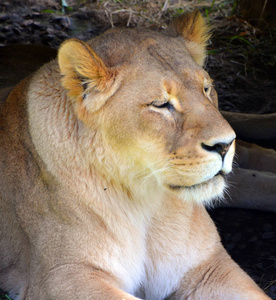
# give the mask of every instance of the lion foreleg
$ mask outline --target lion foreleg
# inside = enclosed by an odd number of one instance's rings
[[[127,293],[120,289],[120,282],[110,274],[101,270],[83,265],[77,265],[72,264],[68,265],[60,266],[53,269],[47,274],[45,279],[30,287],[27,297],[24,299],[32,300],[43,299],[47,300],[49,299],[72,300],[79,299],[108,300],[137,300],[139,299]],[[33,295],[37,295],[35,299]]]
[[[231,300],[235,299],[250,300],[266,300],[270,299],[256,284],[230,257],[222,247],[218,252],[217,252],[206,262],[202,264],[185,276],[182,281],[179,289],[171,296],[166,299],[169,300],[195,300],[199,299],[204,300]]]
[[[249,143],[239,140],[238,140],[236,144],[237,163],[240,168],[254,170],[267,172],[276,173],[276,151],[272,149],[267,149],[259,146],[255,144]]]
[[[269,140],[276,139],[276,133],[275,129],[276,119],[276,113],[268,114],[249,114],[229,112],[225,111],[220,111],[224,117],[230,124],[236,133],[238,137],[243,139],[258,140]]]
[[[226,206],[250,209],[255,209],[276,212],[276,174],[274,173],[257,171],[253,170],[243,169],[238,169],[230,176],[229,181],[230,185],[229,190],[226,196],[226,201],[222,202],[220,206]]]
[[[222,206],[227,206],[272,211],[276,212],[276,151],[271,149],[266,149],[254,144],[238,141],[237,146],[237,156],[239,168],[235,169],[228,179],[229,185],[229,190],[227,194],[227,201],[222,203]]]

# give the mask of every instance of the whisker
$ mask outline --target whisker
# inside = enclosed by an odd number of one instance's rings
[[[146,181],[147,182],[151,177],[153,177],[157,174],[162,172],[169,168],[169,166],[164,166],[164,167],[156,169],[157,170],[151,170],[151,171],[148,175],[143,178],[143,181],[142,181],[140,186],[144,185]]]
[[[160,164],[167,161],[167,159],[161,159],[159,160],[154,162],[148,165],[143,169],[139,171],[136,175],[137,177],[141,174],[143,174],[145,170],[149,169],[150,170],[155,169]]]

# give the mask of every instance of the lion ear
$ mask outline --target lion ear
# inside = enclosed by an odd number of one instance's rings
[[[206,56],[206,50],[207,42],[211,35],[210,30],[211,32],[210,26],[207,25],[204,19],[198,10],[191,13],[187,13],[176,18],[169,26],[168,30],[173,34],[179,36],[183,36],[185,40],[187,48],[194,59],[200,66],[203,66]]]
[[[108,68],[102,60],[88,44],[82,41],[75,39],[69,39],[62,44],[58,53],[58,61],[61,73],[63,77],[61,82],[63,87],[68,91],[68,95],[73,101],[77,101],[78,110],[84,110],[89,108],[89,112],[98,110],[115,91],[116,89],[116,77],[117,73],[115,69]]]

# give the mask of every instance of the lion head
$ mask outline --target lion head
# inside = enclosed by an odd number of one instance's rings
[[[144,29],[112,29],[87,43],[74,39],[67,40],[60,47],[58,57],[58,66],[53,63],[47,66],[50,80],[48,80],[45,68],[30,91],[34,100],[41,92],[37,83],[42,82],[44,96],[48,87],[55,87],[59,100],[59,121],[52,120],[57,128],[54,132],[43,107],[29,109],[30,120],[45,118],[45,122],[32,122],[37,125],[32,134],[37,148],[50,169],[55,173],[64,172],[66,165],[70,176],[72,171],[78,169],[79,173],[74,180],[78,180],[86,171],[86,178],[96,176],[103,179],[97,181],[97,186],[105,189],[109,184],[120,186],[135,194],[157,190],[176,194],[185,201],[208,202],[212,199],[221,196],[225,187],[224,175],[230,172],[234,153],[235,134],[218,110],[217,95],[211,78],[202,67],[206,56],[206,43],[209,37],[209,30],[199,12],[178,17],[164,32],[155,32]],[[77,144],[69,149],[63,141],[64,137],[73,140]],[[51,143],[53,135],[59,136],[60,142]],[[51,94],[46,102],[55,102],[55,95]],[[47,142],[47,152],[42,148]]]

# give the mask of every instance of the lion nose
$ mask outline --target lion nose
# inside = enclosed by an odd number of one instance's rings
[[[206,144],[202,143],[202,148],[210,152],[215,152],[219,153],[223,160],[233,142],[233,140],[229,143],[217,143],[212,146],[210,146]]]

